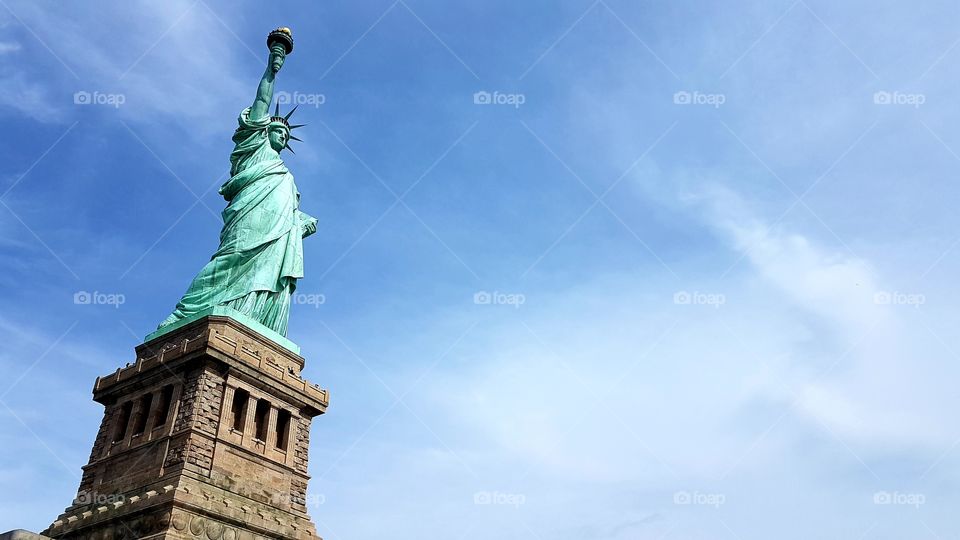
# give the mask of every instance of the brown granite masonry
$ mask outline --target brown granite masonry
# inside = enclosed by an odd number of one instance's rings
[[[95,381],[93,399],[106,407],[75,501],[41,534],[56,539],[123,540],[136,538],[230,540],[293,539],[319,539],[306,508],[307,468],[309,432],[312,419],[326,411],[329,393],[300,377],[304,359],[228,317],[210,316],[136,347],[137,361]]]

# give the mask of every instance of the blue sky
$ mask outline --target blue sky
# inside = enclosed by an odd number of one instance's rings
[[[331,390],[331,408],[313,424],[310,512],[327,540],[381,538],[637,539],[696,538],[947,538],[959,535],[960,445],[956,276],[960,267],[958,83],[960,6],[951,2],[634,2],[603,0],[452,3],[411,0],[356,2],[70,2],[1,0],[0,113],[7,135],[0,151],[0,340],[1,479],[0,528],[43,529],[71,501],[103,410],[88,397],[94,379],[133,359],[133,347],[163,319],[216,246],[223,203],[215,189],[225,178],[236,114],[250,103],[265,62],[264,34],[280,24],[293,27],[297,47],[278,78],[277,89],[300,101],[297,154],[287,159],[302,194],[302,208],[319,219],[318,233],[306,241],[306,275],[298,291],[324,303],[295,305],[288,333],[307,357],[306,377]],[[123,296],[120,305],[74,303],[79,291]]]

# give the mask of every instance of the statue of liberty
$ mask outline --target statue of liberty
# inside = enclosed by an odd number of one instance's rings
[[[171,315],[160,324],[160,329],[212,307],[225,306],[234,309],[285,337],[291,300],[298,279],[303,277],[303,256],[302,239],[316,231],[317,220],[299,210],[300,195],[293,178],[280,156],[281,151],[289,148],[289,139],[300,140],[291,135],[291,130],[299,127],[288,122],[293,110],[285,116],[280,116],[278,102],[273,116],[269,114],[276,75],[293,49],[292,34],[288,28],[279,28],[268,35],[269,59],[252,106],[240,112],[239,125],[232,138],[235,146],[230,158],[232,175],[218,190],[228,203],[222,214],[224,222],[217,251],[194,279]]]

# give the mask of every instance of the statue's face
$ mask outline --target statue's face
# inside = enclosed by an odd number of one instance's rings
[[[270,126],[268,133],[268,138],[271,146],[276,152],[280,153],[286,145],[289,137],[289,132],[285,126]]]

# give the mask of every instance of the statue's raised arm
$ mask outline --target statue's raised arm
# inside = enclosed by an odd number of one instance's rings
[[[289,29],[281,28],[272,32],[268,38],[270,52],[266,68],[258,86],[257,93],[250,112],[250,118],[256,120],[268,116],[270,104],[272,103],[275,77],[283,65],[286,55],[293,51],[292,39]]]

